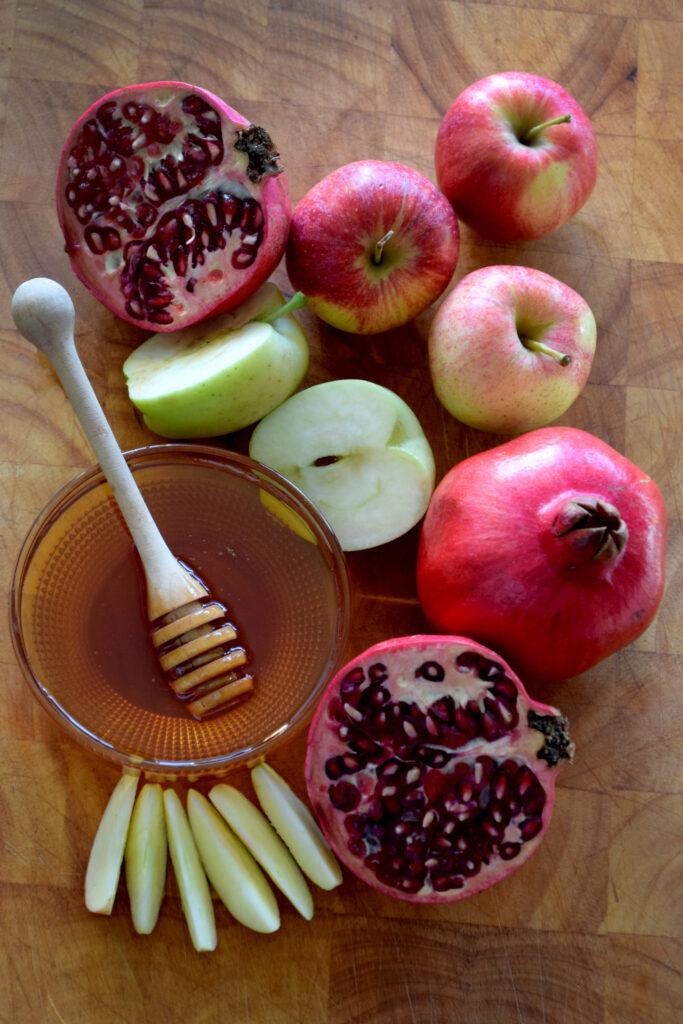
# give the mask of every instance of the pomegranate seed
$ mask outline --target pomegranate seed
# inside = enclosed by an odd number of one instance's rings
[[[346,768],[344,760],[341,756],[337,756],[328,759],[325,765],[325,770],[327,777],[333,780],[336,780],[346,773]]]
[[[349,753],[343,755],[341,759],[347,773],[356,772],[365,766],[365,760],[359,756]]]
[[[344,709],[348,717],[354,721],[359,723],[363,721],[363,714],[355,708],[346,702],[344,705]]]
[[[410,739],[417,739],[417,731],[412,723],[408,721],[403,721],[403,729],[406,735]]]
[[[519,826],[521,838],[526,841],[535,837],[542,830],[542,818],[535,817],[523,820]]]
[[[513,704],[516,704],[518,697],[518,692],[516,686],[504,673],[501,677],[497,678],[493,687],[492,691],[496,696]]]
[[[452,696],[448,696],[441,698],[433,703],[428,710],[428,714],[439,722],[446,724],[454,724],[455,704]]]
[[[345,811],[352,811],[357,807],[360,801],[360,793],[356,786],[346,780],[342,780],[329,787],[328,792],[332,803],[337,809]]]
[[[531,771],[526,765],[522,765],[518,769],[515,780],[517,791],[522,798],[535,781],[535,777]]]
[[[426,661],[415,670],[415,678],[423,678],[428,681],[441,682],[445,676],[445,671],[442,665],[435,661]]]

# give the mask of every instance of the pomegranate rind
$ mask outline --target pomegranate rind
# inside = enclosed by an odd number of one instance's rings
[[[154,90],[166,90],[196,94],[219,111],[223,125],[230,123],[236,130],[249,127],[250,121],[208,90],[194,84],[175,81],[162,81],[131,85],[114,90],[101,97],[87,108],[74,124],[62,149],[56,181],[56,205],[58,218],[73,271],[85,287],[114,314],[138,327],[158,332],[171,332],[234,308],[242,303],[267,280],[282,258],[288,237],[291,218],[291,205],[285,173],[266,175],[256,188],[265,219],[262,239],[256,259],[247,271],[232,270],[228,277],[228,286],[214,287],[211,294],[192,301],[184,295],[185,312],[168,325],[128,315],[121,297],[120,274],[111,275],[112,288],[104,288],[94,268],[94,257],[87,250],[78,220],[66,201],[65,190],[68,180],[67,162],[72,148],[83,126],[104,103],[130,97],[142,98]],[[246,182],[247,154],[234,154],[244,165],[243,174]],[[194,188],[182,196],[183,200],[196,196]]]
[[[527,724],[528,712],[561,722],[563,729],[567,722],[555,708],[532,700],[521,681],[506,662],[495,652],[465,637],[453,636],[418,635],[396,638],[376,644],[345,665],[333,678],[323,695],[309,728],[305,769],[305,777],[310,801],[321,829],[338,858],[358,878],[385,895],[415,903],[451,903],[484,891],[521,867],[537,849],[549,825],[553,806],[556,768],[542,759],[545,740],[541,732]],[[496,740],[475,739],[452,753],[453,767],[463,760],[486,756],[518,760],[520,768],[529,765],[546,794],[537,833],[527,841],[520,841],[521,848],[513,860],[494,859],[491,864],[482,866],[476,877],[469,877],[462,888],[436,892],[427,881],[418,892],[405,893],[392,885],[384,884],[364,862],[348,849],[349,835],[344,823],[346,814],[334,807],[330,798],[330,780],[325,767],[331,756],[351,749],[339,739],[333,707],[341,701],[340,686],[356,668],[366,670],[373,664],[405,659],[406,667],[397,684],[395,671],[390,684],[392,698],[419,701],[421,693],[426,701],[424,680],[416,681],[414,667],[423,661],[454,662],[455,657],[465,652],[471,652],[500,666],[517,690],[518,724],[510,733]],[[445,696],[462,688],[462,681],[447,672],[443,682],[429,684],[426,691],[431,700],[438,693]],[[573,746],[568,741],[562,757],[571,757]],[[382,756],[388,760],[394,757],[388,745]],[[369,790],[366,786],[358,809],[362,809]]]

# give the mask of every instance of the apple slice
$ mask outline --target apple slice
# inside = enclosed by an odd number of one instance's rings
[[[188,812],[191,825],[207,875],[222,901],[231,914],[241,923],[258,932],[269,933],[276,931],[280,925],[280,916],[275,898],[265,877],[249,852],[230,830],[222,818],[205,797],[195,790],[190,790],[188,794]]]
[[[239,791],[227,784],[219,784],[208,793],[211,801],[275,884],[307,921],[313,917],[313,901],[310,891],[300,870],[287,848],[261,811]]]
[[[151,934],[156,924],[165,887],[167,863],[167,838],[161,785],[149,783],[142,787],[132,812],[125,851],[125,864],[126,882],[130,900],[132,921],[135,929],[139,934]]]
[[[289,302],[281,315],[276,314],[285,301],[277,288],[269,282],[236,310],[170,334],[162,333],[151,336],[128,357],[123,368],[131,402],[142,412],[146,425],[156,433],[169,438],[217,436],[240,429],[260,419],[291,395],[305,374],[308,363],[308,347],[305,335],[295,318],[286,312],[293,306]]]
[[[260,804],[271,823],[289,849],[302,871],[317,885],[326,890],[330,890],[342,883],[341,869],[307,806],[297,797],[279,774],[264,762],[253,768],[251,772],[252,782]]]
[[[213,951],[216,947],[217,941],[214,912],[207,880],[184,809],[178,796],[174,790],[168,788],[163,794],[165,816],[170,853],[179,890],[183,909],[194,948],[198,951]]]
[[[435,468],[432,452],[417,418],[401,398],[387,389],[364,380],[327,381],[292,396],[258,425],[251,438],[250,455],[283,474],[305,493],[329,521],[345,550],[361,550],[389,542],[412,528],[423,517],[434,487]]]
[[[85,877],[85,905],[90,912],[111,915],[117,890],[126,841],[140,773],[125,770],[112,792],[99,824],[91,849]]]

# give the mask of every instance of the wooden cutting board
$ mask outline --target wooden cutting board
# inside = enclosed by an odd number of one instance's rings
[[[57,488],[92,460],[50,367],[13,332],[9,296],[22,279],[40,274],[56,277],[74,294],[79,316],[79,344],[89,373],[124,448],[155,440],[137,421],[125,395],[120,364],[143,336],[99,307],[70,274],[53,208],[53,179],[61,144],[80,111],[110,88],[138,80],[177,78],[208,86],[273,134],[281,150],[295,200],[332,168],[367,156],[404,161],[433,176],[433,145],[440,116],[465,84],[499,69],[529,70],[560,80],[588,110],[597,132],[600,166],[595,194],[574,220],[546,239],[521,247],[486,245],[465,229],[458,275],[491,262],[526,263],[559,277],[585,295],[599,322],[599,349],[588,388],[561,422],[589,429],[637,462],[660,483],[671,515],[668,594],[657,621],[631,648],[547,695],[572,718],[577,760],[562,776],[553,824],[541,852],[507,883],[473,900],[443,909],[415,908],[379,897],[350,878],[334,894],[316,894],[316,918],[308,925],[285,906],[279,934],[255,936],[218,911],[220,946],[214,955],[197,956],[190,946],[176,894],[171,887],[155,934],[145,939],[134,936],[123,891],[110,921],[87,915],[81,889],[89,845],[117,773],[69,741],[29,696],[5,634],[0,651],[3,667],[0,885],[3,938],[1,1019],[12,1024],[150,1022],[288,1024],[670,1024],[681,1019],[680,924],[683,500],[682,390],[683,386],[683,3],[679,0],[503,0],[474,3],[440,0],[97,0],[5,0],[0,7],[0,399],[1,563],[3,600],[20,542],[35,514]],[[358,339],[310,326],[315,339],[309,384],[338,376],[364,376],[398,391],[416,411],[436,452],[439,476],[456,461],[498,440],[461,427],[440,410],[431,389],[424,359],[428,316],[389,337]],[[384,637],[420,630],[423,624],[413,587],[416,531],[399,542],[349,558],[356,604],[349,655]],[[273,760],[302,791],[303,738]],[[227,442],[244,451],[248,433]]]

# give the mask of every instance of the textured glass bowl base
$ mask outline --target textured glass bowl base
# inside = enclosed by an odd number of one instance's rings
[[[68,732],[109,759],[163,778],[219,775],[265,752],[307,720],[324,686],[341,662],[349,621],[349,591],[344,558],[333,532],[301,493],[276,474],[245,457],[216,448],[177,444],[143,448],[125,456],[172,552],[198,572],[216,598],[225,602],[239,629],[239,639],[248,649],[256,687],[252,696],[224,712],[200,722],[192,718],[166,685],[149,638],[142,570],[110,490],[97,468],[83,474],[56,495],[37,519],[24,542],[15,570],[11,606],[11,627],[16,654],[33,692]]]

